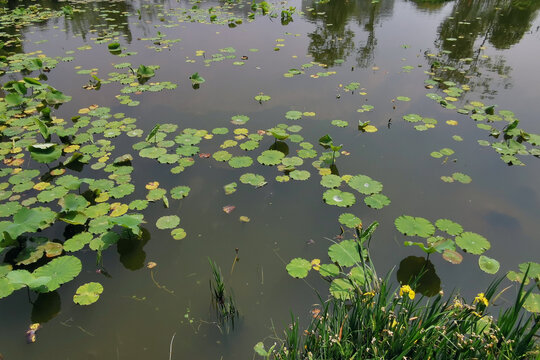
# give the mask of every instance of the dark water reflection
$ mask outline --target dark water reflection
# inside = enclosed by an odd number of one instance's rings
[[[501,261],[501,274],[537,257],[540,188],[535,184],[540,175],[538,159],[529,155],[526,167],[507,167],[495,152],[479,147],[475,141],[486,136],[467,118],[442,108],[425,97],[424,83],[436,60],[453,69],[438,70],[437,76],[472,87],[465,99],[485,99],[515,112],[525,129],[539,133],[537,90],[538,74],[538,1],[472,0],[426,4],[419,1],[369,0],[314,2],[305,0],[288,3],[306,14],[283,27],[277,18],[260,17],[248,24],[249,4],[226,9],[245,22],[236,28],[185,22],[166,28],[167,21],[175,19],[173,8],[228,6],[225,1],[161,1],[75,2],[73,18],[55,18],[30,27],[4,30],[25,40],[19,45],[0,49],[1,53],[43,50],[49,56],[65,56],[65,52],[87,44],[94,47],[48,73],[51,84],[74,97],[57,111],[59,116],[70,117],[80,108],[96,103],[137,118],[137,125],[146,132],[158,122],[196,128],[230,127],[230,117],[241,113],[252,117],[246,126],[251,130],[266,129],[286,120],[282,116],[291,109],[317,112],[317,117],[295,121],[304,128],[300,134],[320,151],[316,140],[327,132],[352,155],[339,157],[330,170],[335,174],[366,174],[382,182],[392,204],[379,212],[363,205],[360,196],[354,206],[345,210],[323,204],[319,176],[307,158],[304,167],[312,173],[309,181],[277,184],[273,167],[253,167],[253,172],[264,175],[269,184],[257,190],[240,186],[234,195],[224,195],[223,185],[237,180],[241,173],[214,161],[200,161],[178,176],[145,159],[134,159],[133,183],[140,189],[149,181],[159,180],[166,189],[182,184],[192,187],[190,195],[170,209],[155,206],[145,214],[145,231],[139,240],[124,234],[115,248],[104,252],[98,263],[94,252],[83,253],[83,272],[75,284],[65,284],[58,292],[36,295],[21,290],[0,302],[0,349],[6,359],[129,359],[168,358],[171,336],[176,333],[173,359],[251,359],[253,344],[287,327],[290,310],[306,321],[308,305],[317,301],[310,285],[326,295],[327,285],[311,276],[307,284],[290,278],[283,268],[291,257],[326,258],[329,240],[340,232],[336,219],[342,212],[354,212],[366,223],[376,220],[381,223],[371,247],[381,275],[397,266],[396,279],[404,284],[423,271],[418,292],[430,297],[441,290],[460,288],[467,297],[483,289],[494,278],[478,270],[477,257],[466,255],[461,265],[451,265],[435,253],[427,261],[418,250],[403,246],[404,237],[395,230],[392,220],[403,214],[452,219],[490,239],[492,246],[489,255]],[[100,77],[117,70],[110,65],[124,61],[160,65],[155,80],[179,83],[177,91],[138,95],[141,105],[133,109],[120,105],[114,97],[120,88],[113,84],[91,92],[82,89],[88,77],[73,74],[73,67],[98,68]],[[212,311],[208,283],[210,276],[207,256],[221,265],[228,286],[234,289],[242,319],[228,336],[221,332]],[[231,68],[226,62],[209,65],[185,63],[199,48],[213,54],[228,45],[238,49],[237,55],[250,55],[244,66]],[[106,289],[100,301],[89,307],[74,305],[72,299],[78,285],[90,281],[101,281]],[[171,212],[179,215],[189,237],[181,241],[172,241],[169,232],[154,229],[156,219]],[[312,60],[337,73],[326,78],[311,79],[307,73],[289,80],[282,74]],[[410,112],[439,119],[439,126],[427,133],[417,132],[400,118]],[[124,59],[112,56],[93,40],[116,37],[137,54]],[[154,37],[158,31],[183,41],[162,52],[155,52],[144,39]],[[443,164],[429,157],[429,152],[444,147],[455,148],[457,161]],[[260,149],[276,149],[292,156],[297,144],[265,138]],[[472,184],[445,184],[439,177],[459,170],[472,176]],[[35,344],[25,345],[24,333],[30,322],[46,323]],[[69,238],[83,229],[75,226],[58,227],[42,235],[55,239]],[[362,133],[355,128],[358,120],[369,121],[380,129],[376,134]],[[188,77],[198,70],[207,81],[194,91]],[[339,85],[359,81],[362,87],[353,94],[343,92]],[[273,98],[263,105],[251,98],[262,90]],[[69,168],[85,177],[93,171],[80,163]],[[116,143],[118,154],[132,152],[130,141]],[[342,129],[329,125],[331,119],[347,120],[350,127]],[[390,100],[400,95],[412,97],[412,102],[396,104]],[[369,114],[355,112],[363,103],[375,106]],[[228,216],[220,208],[234,204],[238,209]],[[451,129],[443,123],[456,118],[461,125]],[[274,51],[277,38],[285,38],[283,49]],[[54,9],[60,9],[65,2],[43,2]],[[241,214],[251,217],[250,224],[236,221]],[[144,266],[149,260],[158,263],[152,272]],[[466,139],[459,144],[450,139],[454,133]],[[241,259],[231,271],[237,247]],[[34,3],[9,1],[9,6],[28,5]],[[402,72],[403,65],[413,65],[411,73]],[[203,152],[213,152],[218,149],[209,145]],[[261,49],[258,53],[247,52],[251,48]]]

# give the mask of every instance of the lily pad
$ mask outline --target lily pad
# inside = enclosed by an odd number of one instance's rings
[[[235,157],[232,157],[228,162],[229,166],[233,168],[243,168],[248,167],[252,165],[253,161],[249,156],[239,156]]]
[[[36,290],[40,292],[48,292],[53,291],[60,287],[61,285],[74,279],[82,271],[82,264],[80,260],[73,256],[68,255],[60,257],[54,259],[47,264],[35,270],[32,274],[36,277],[50,277],[50,280],[42,287]]]
[[[527,311],[534,313],[540,313],[540,294],[536,293],[531,293],[524,303],[523,306]]]
[[[356,200],[353,194],[348,192],[344,192],[337,189],[329,189],[323,193],[323,198],[326,203],[330,205],[335,205],[341,207],[348,207],[353,205],[356,201]]]
[[[370,196],[369,196],[364,199],[365,204],[374,209],[380,209],[390,204],[390,199],[386,196],[382,194],[374,194]]]
[[[156,222],[156,227],[159,229],[172,229],[178,226],[180,222],[180,218],[178,216],[174,215],[169,215],[171,216],[163,216],[159,218]]]
[[[409,215],[403,215],[395,219],[395,225],[398,231],[405,235],[410,236],[418,236],[426,238],[430,236],[435,232],[435,228],[431,222],[425,218],[408,216]]]
[[[331,295],[337,299],[345,300],[350,298],[354,289],[353,286],[349,280],[345,279],[337,278],[339,279],[334,279],[331,283],[329,288]]]
[[[466,184],[470,183],[472,181],[471,177],[467,175],[462,173],[457,172],[452,174],[452,178],[457,181],[462,182],[460,183]]]
[[[339,216],[338,221],[342,224],[350,228],[355,228],[361,225],[362,225],[362,223],[361,219],[350,213],[344,213]]]
[[[311,269],[311,263],[308,261],[304,259],[300,258],[294,258],[296,259],[292,259],[286,267],[286,269],[290,276],[297,278],[305,278],[308,274]]]
[[[360,263],[361,259],[360,260],[359,246],[355,240],[345,240],[338,243],[331,245],[328,250],[328,254],[332,261],[336,263],[341,266],[349,267],[354,265]]]
[[[236,115],[231,117],[231,123],[235,124],[236,125],[242,125],[246,123],[250,119],[248,116],[244,115]]]
[[[469,253],[479,255],[488,250],[491,246],[488,240],[482,236],[478,234],[471,232],[464,232],[454,239],[456,243],[460,248]]]
[[[232,157],[232,154],[224,150],[222,150],[214,153],[212,156],[215,160],[225,162],[225,161],[229,161]]]
[[[450,235],[454,235],[455,236],[461,234],[463,231],[463,227],[459,224],[447,219],[438,219],[435,224],[438,229],[447,233]]]
[[[179,186],[175,187],[170,190],[170,194],[173,199],[182,199],[188,196],[190,191],[190,188],[187,186]]]
[[[285,117],[290,120],[297,120],[301,118],[302,116],[302,112],[293,110],[291,110],[286,113]]]
[[[285,155],[281,152],[277,150],[265,150],[267,151],[263,151],[261,155],[257,158],[258,162],[264,165],[275,165],[280,164]]]
[[[483,255],[481,255],[478,260],[479,265],[480,269],[487,273],[492,274],[496,274],[498,271],[500,267],[500,263],[496,260]]]
[[[348,181],[348,185],[352,188],[358,191],[363,194],[368,195],[378,193],[383,189],[383,185],[379,182],[370,178],[369,176],[363,175],[355,175]]]
[[[330,175],[326,175],[322,176],[320,183],[323,186],[327,188],[336,188],[340,186],[342,181],[342,177],[332,174],[328,174]]]
[[[243,184],[247,184],[258,187],[262,186],[266,183],[265,178],[261,175],[249,173],[247,173],[240,176],[240,180]]]
[[[103,286],[99,283],[95,282],[91,282],[83,285],[78,288],[73,298],[74,302],[80,305],[89,305],[95,303],[99,298],[103,291]]]
[[[309,179],[310,175],[309,171],[303,170],[294,170],[289,173],[289,177],[294,180],[305,180]]]

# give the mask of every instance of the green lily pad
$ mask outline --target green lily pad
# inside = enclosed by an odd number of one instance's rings
[[[235,157],[232,157],[228,162],[229,166],[233,168],[243,168],[248,167],[252,165],[253,161],[249,156],[239,156]]]
[[[188,196],[190,191],[190,188],[187,186],[179,186],[175,187],[170,190],[170,194],[173,199],[182,199]]]
[[[36,161],[40,163],[50,163],[57,160],[62,154],[62,148],[56,144],[48,143],[44,144],[39,144],[29,145],[28,149],[32,158]]]
[[[333,280],[330,285],[329,289],[332,296],[337,299],[346,300],[350,298],[353,292],[354,288],[349,280],[345,279],[338,278]]]
[[[50,279],[44,286],[37,289],[40,292],[48,292],[53,291],[60,287],[63,284],[72,280],[77,276],[78,276],[82,269],[82,264],[80,260],[73,256],[68,255],[60,257],[54,259],[45,265],[35,270],[32,274],[36,277],[50,277]]]
[[[310,175],[309,171],[303,170],[294,170],[289,173],[289,177],[294,180],[307,180],[310,176]]]
[[[405,102],[409,102],[411,99],[409,97],[403,96],[400,96],[396,97],[397,100]]]
[[[304,161],[302,158],[298,157],[286,157],[281,161],[283,165],[288,167],[291,166],[295,167],[296,166],[300,166],[302,165]]]
[[[346,127],[350,124],[346,121],[342,120],[333,120],[332,119],[331,124],[338,127]]]
[[[361,225],[362,223],[361,219],[350,213],[344,213],[339,216],[338,221],[342,224],[350,228],[355,228]]]
[[[237,187],[237,183],[236,182],[232,182],[234,183],[230,183],[223,186],[226,195],[229,195],[235,192]]]
[[[322,264],[320,267],[319,272],[321,276],[330,277],[334,277],[339,275],[339,267],[334,264]]]
[[[447,233],[450,235],[454,235],[455,236],[461,234],[463,231],[463,227],[459,224],[447,219],[438,219],[435,223],[435,225],[438,229]]]
[[[302,112],[293,110],[291,110],[286,113],[285,117],[290,120],[297,120],[301,118],[302,116]]]
[[[472,232],[464,232],[455,238],[455,241],[458,246],[465,251],[472,254],[479,255],[489,249],[491,245],[487,239],[480,235]]]
[[[403,115],[403,119],[409,122],[414,123],[418,122],[422,120],[422,118],[420,115],[416,114],[408,114],[404,116]]]
[[[62,207],[62,211],[81,211],[87,207],[89,203],[83,196],[71,193],[70,193],[60,199],[58,203]]]
[[[265,178],[261,175],[249,173],[247,173],[240,176],[240,182],[244,184],[248,184],[253,186],[258,187],[262,186],[266,184]]]
[[[285,155],[281,152],[276,150],[265,150],[267,151],[263,151],[261,155],[257,158],[258,162],[264,165],[275,165],[280,164]]]
[[[368,195],[378,193],[383,190],[383,185],[379,182],[370,178],[369,176],[363,175],[356,175],[351,178],[348,183],[349,186],[354,189],[365,195]]]
[[[184,229],[180,228],[176,228],[171,231],[171,236],[172,236],[174,240],[181,240],[185,238],[187,234],[186,233]]]
[[[214,153],[212,156],[216,161],[221,161],[223,162],[228,161],[232,158],[232,154],[226,151],[222,150]]]
[[[374,209],[380,209],[390,204],[390,199],[386,196],[382,194],[374,194],[370,196],[369,196],[364,199],[365,204]]]
[[[405,235],[410,236],[418,236],[426,238],[434,234],[435,228],[431,222],[424,218],[418,217],[414,217],[406,215],[403,215],[395,219],[395,225],[398,231]]]
[[[463,258],[463,256],[454,250],[448,249],[447,249],[443,251],[442,257],[447,261],[453,264],[459,264],[462,262]]]
[[[83,285],[79,287],[76,291],[76,293],[73,298],[74,302],[80,305],[89,305],[95,303],[99,298],[103,291],[103,286],[99,283],[95,282],[91,282]]]
[[[320,183],[323,186],[327,188],[336,188],[340,186],[342,181],[342,177],[332,174],[328,174],[330,175],[326,175],[322,176]]]
[[[527,311],[534,313],[540,313],[540,294],[536,293],[531,293],[524,303],[523,306]]]
[[[71,238],[65,241],[63,246],[64,250],[69,251],[67,252],[72,252],[81,250],[85,245],[89,244],[92,239],[93,239],[93,235],[92,234],[87,232],[83,232],[75,235]]]
[[[145,158],[157,159],[159,157],[165,154],[166,154],[167,150],[163,148],[153,147],[148,147],[139,151],[139,156]]]
[[[172,229],[178,226],[180,222],[180,218],[178,216],[174,215],[169,215],[171,216],[163,216],[159,218],[156,222],[156,227],[159,229]]]
[[[478,260],[479,265],[480,269],[487,273],[492,274],[496,274],[498,271],[500,267],[500,263],[496,260],[483,255],[481,255]]]
[[[348,192],[343,192],[337,189],[329,189],[323,193],[323,198],[326,203],[330,205],[335,205],[341,207],[345,207],[352,206],[356,201],[356,200],[353,194]]]
[[[243,125],[248,121],[251,119],[248,116],[244,115],[236,115],[231,117],[231,123],[235,124],[236,125]]]
[[[452,174],[452,178],[457,181],[462,182],[460,183],[466,184],[470,183],[472,181],[471,177],[467,175],[462,173],[457,172]]]
[[[305,278],[308,274],[311,268],[311,263],[308,261],[304,259],[300,258],[294,258],[296,259],[292,259],[286,267],[286,269],[290,276],[297,278]]]
[[[328,250],[328,254],[332,261],[343,267],[349,267],[354,265],[360,263],[361,259],[360,260],[359,246],[355,240],[345,240],[338,243],[331,245]]]
[[[260,143],[257,141],[253,140],[249,140],[239,145],[242,150],[249,151],[253,150],[259,147]]]
[[[146,199],[149,201],[155,201],[160,200],[166,195],[167,191],[164,189],[160,188],[156,188],[156,189],[149,190],[148,194],[146,195]]]

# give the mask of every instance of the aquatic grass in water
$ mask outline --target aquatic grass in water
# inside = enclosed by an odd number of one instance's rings
[[[525,291],[525,280],[529,275],[531,264],[526,270],[512,306],[500,312],[495,320],[488,311],[506,289],[495,295],[502,278],[493,282],[486,291],[478,294],[469,305],[458,295],[451,294],[446,299],[442,291],[432,299],[419,298],[414,290],[419,278],[413,279],[397,288],[392,288],[389,274],[383,279],[378,278],[368,250],[372,233],[378,224],[374,223],[365,230],[357,225],[354,240],[346,240],[330,246],[329,255],[334,263],[325,266],[334,266],[336,271],[324,271],[319,260],[310,262],[300,258],[293,259],[286,268],[293,277],[305,277],[312,267],[330,282],[331,298],[325,302],[319,294],[322,306],[311,310],[313,318],[301,335],[299,320],[294,318],[278,350],[265,351],[262,342],[255,345],[255,351],[266,358],[281,359],[467,359],[475,358],[490,359],[531,359],[540,355],[540,345],[537,340],[540,318],[535,314],[524,315],[522,308],[532,293],[533,287]],[[339,286],[332,286],[339,282]]]
[[[215,310],[219,325],[224,327],[227,334],[232,330],[234,330],[235,322],[239,316],[239,313],[233,295],[228,293],[226,289],[220,267],[208,257],[212,272],[212,277],[210,280],[210,287],[212,295],[212,304]]]

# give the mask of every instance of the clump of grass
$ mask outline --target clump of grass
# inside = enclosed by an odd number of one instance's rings
[[[220,267],[215,262],[209,258],[209,262],[212,270],[212,277],[210,280],[210,286],[212,297],[212,304],[216,312],[216,316],[220,325],[225,328],[227,333],[231,330],[234,330],[235,322],[239,315],[235,300],[232,294],[229,294],[226,289]]]
[[[532,314],[527,316],[521,308],[533,289],[525,290],[524,285],[527,272],[518,290],[512,307],[500,312],[496,319],[488,314],[498,296],[496,292],[503,278],[493,282],[486,291],[477,295],[472,303],[467,304],[463,298],[453,294],[446,296],[441,292],[431,300],[416,295],[414,281],[396,288],[391,285],[390,274],[383,279],[378,278],[366,247],[375,228],[371,226],[366,230],[357,229],[355,241],[361,261],[355,265],[361,267],[364,279],[355,278],[344,272],[342,265],[338,275],[325,278],[330,281],[340,278],[348,283],[346,296],[333,296],[318,309],[312,312],[313,318],[306,330],[300,333],[299,321],[293,317],[292,324],[286,331],[281,347],[269,354],[268,358],[293,360],[298,359],[460,359],[538,359],[540,355],[540,346],[537,339],[540,326],[540,316]]]

